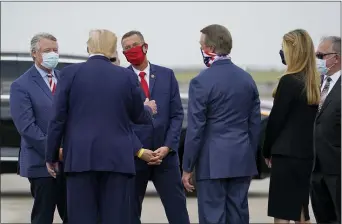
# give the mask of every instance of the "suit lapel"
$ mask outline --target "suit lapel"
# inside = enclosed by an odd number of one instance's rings
[[[157,78],[156,71],[156,67],[152,64],[150,62],[150,70],[149,85],[150,96],[152,96],[153,90],[153,88],[155,84],[155,82]]]
[[[33,66],[31,69],[31,75],[33,79],[33,80],[41,89],[52,101],[52,93],[50,89],[40,74],[37,69]]]
[[[336,93],[337,95],[339,91],[340,93],[341,87],[341,76],[337,81],[332,89],[328,95],[323,103],[322,107],[318,115],[318,118],[327,107],[335,96]]]
[[[58,70],[54,70],[54,74],[58,82],[60,78],[59,74],[60,76],[60,72]]]

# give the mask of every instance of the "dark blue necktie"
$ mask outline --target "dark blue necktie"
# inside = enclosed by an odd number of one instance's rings
[[[324,75],[321,75],[320,77],[321,79],[320,86],[322,86],[324,79]]]

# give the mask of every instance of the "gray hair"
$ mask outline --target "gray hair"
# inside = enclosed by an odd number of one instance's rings
[[[208,47],[212,47],[213,48],[215,53],[219,55],[227,55],[231,53],[232,45],[232,37],[230,33],[227,28],[221,25],[215,24],[206,27],[199,31],[204,34],[205,34],[204,44]]]
[[[126,33],[122,36],[122,41],[125,39],[134,35],[137,35],[143,43],[145,42],[144,37],[141,32],[136,30],[131,30],[133,31],[130,31]]]
[[[40,46],[39,45],[39,41],[43,39],[49,39],[47,40],[57,41],[57,38],[55,37],[51,34],[42,32],[43,33],[39,33],[34,36],[31,40],[30,50],[31,54],[31,56],[33,51],[34,52],[38,51]],[[34,58],[32,57],[33,59],[34,61]]]
[[[326,36],[321,39],[321,43],[322,42],[328,41],[332,43],[331,46],[331,50],[335,53],[339,53],[337,54],[341,55],[341,37],[335,36]]]

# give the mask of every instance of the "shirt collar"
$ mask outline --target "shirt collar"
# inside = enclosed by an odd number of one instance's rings
[[[145,72],[147,76],[150,72],[150,64],[149,62],[147,66],[143,71],[144,72]],[[137,74],[139,74],[141,71],[139,70],[138,70],[132,66],[133,71]]]
[[[104,56],[104,54],[90,54],[89,57],[96,56]]]
[[[338,71],[332,75],[330,76],[325,76],[325,80],[328,78],[326,77],[330,77],[332,81],[332,82],[336,83],[341,75],[341,70]]]
[[[49,73],[39,67],[35,64],[34,64],[40,75],[44,78],[49,74]],[[53,77],[55,76],[54,72],[53,68],[51,73]]]

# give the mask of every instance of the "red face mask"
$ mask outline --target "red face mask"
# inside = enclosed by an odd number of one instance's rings
[[[148,44],[145,44],[141,46],[137,46],[125,51],[123,51],[123,53],[125,56],[128,62],[129,62],[133,65],[134,65],[138,66],[142,64],[145,59],[146,55],[146,52],[144,52],[144,49],[147,49]]]

